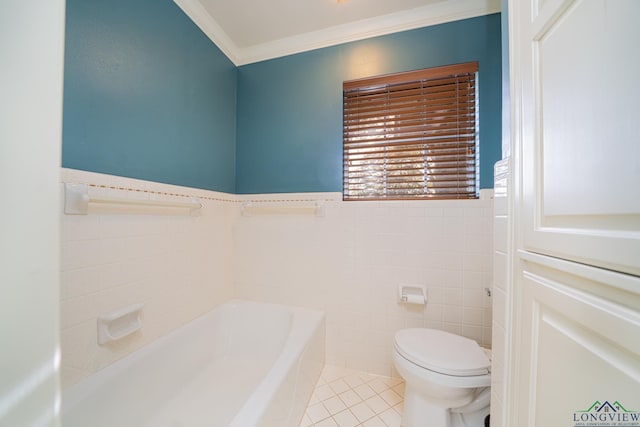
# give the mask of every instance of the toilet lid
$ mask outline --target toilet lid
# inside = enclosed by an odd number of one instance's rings
[[[484,375],[490,373],[490,361],[483,349],[473,340],[443,331],[423,328],[399,330],[395,335],[395,347],[399,354],[411,362],[429,370],[452,376],[469,376]]]

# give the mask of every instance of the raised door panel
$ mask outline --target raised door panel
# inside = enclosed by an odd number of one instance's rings
[[[523,427],[615,425],[640,426],[640,342],[637,338],[640,334],[640,297],[629,289],[640,285],[640,279],[538,255],[525,255],[520,279],[523,290],[522,319],[519,330],[522,360],[519,367],[521,374],[517,388],[519,408],[517,425]],[[626,420],[629,424],[617,424]]]
[[[517,4],[517,42],[519,64],[514,76],[521,85],[514,98],[521,97],[522,179],[523,198],[522,203],[524,246],[528,250],[633,274],[640,275],[640,85],[635,74],[640,67],[640,57],[638,53],[640,0],[534,1],[527,5]]]

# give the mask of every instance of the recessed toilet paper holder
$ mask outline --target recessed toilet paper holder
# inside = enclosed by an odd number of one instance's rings
[[[424,305],[426,302],[426,289],[424,286],[410,285],[400,284],[398,287],[398,294],[400,302],[404,303],[415,304],[419,304]]]

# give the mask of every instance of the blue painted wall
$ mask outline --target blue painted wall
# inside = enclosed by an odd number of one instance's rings
[[[355,42],[243,66],[238,69],[236,188],[238,193],[342,191],[342,81],[358,78],[477,60],[480,72],[480,188],[493,188],[493,164],[501,158],[501,19],[499,13]]]
[[[67,0],[67,9],[63,139],[63,166],[73,168],[226,192],[249,193],[315,191],[342,191],[342,81],[389,73],[476,60],[480,63],[481,188],[493,187],[492,164],[501,157],[501,50],[499,14],[439,25],[317,50],[236,68],[226,57],[171,0]]]
[[[67,0],[63,140],[63,166],[78,169],[227,192],[235,192],[236,67],[171,0]]]

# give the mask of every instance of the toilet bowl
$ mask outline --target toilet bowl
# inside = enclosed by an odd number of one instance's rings
[[[489,414],[490,402],[490,351],[482,348],[473,340],[443,331],[425,328],[402,329],[395,334],[393,357],[395,367],[405,381],[405,394],[402,421],[402,427],[484,427],[484,418]]]

